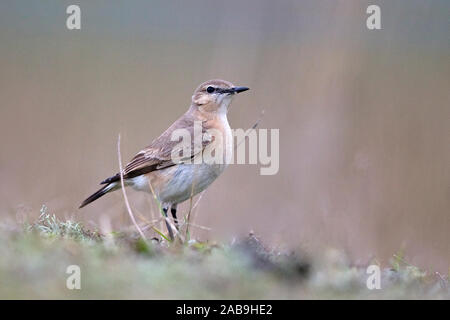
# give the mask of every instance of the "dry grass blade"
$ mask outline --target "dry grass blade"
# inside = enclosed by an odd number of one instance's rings
[[[119,169],[122,193],[123,193],[125,204],[130,217],[134,225],[143,239],[146,240],[146,238],[144,234],[137,223],[135,219],[128,200],[126,192],[125,187],[123,176],[123,168],[122,164],[120,146],[120,142],[121,138],[119,133],[118,140],[118,147],[117,145],[118,155]]]
[[[187,216],[185,216],[184,221],[185,219],[184,223],[186,226],[186,233],[185,231],[186,238],[190,240],[190,233],[189,229],[191,213],[193,208],[193,202],[194,190],[196,182],[196,175],[198,166],[197,168],[197,165],[194,169],[194,175],[193,182],[191,188],[191,193],[190,197],[189,210]]]
[[[203,230],[210,231],[212,230],[212,228],[204,226],[198,225],[193,223],[189,223],[190,226],[198,228]]]
[[[202,191],[194,204],[192,206],[192,196],[191,199],[189,215],[189,219],[192,219],[192,221],[195,221],[197,211],[195,210],[206,190]],[[188,227],[189,225],[194,226],[194,224],[185,219],[186,228],[187,228],[186,236],[188,236]],[[205,227],[204,226],[204,230],[210,230],[209,228]],[[192,218],[190,218],[191,212],[192,210]],[[190,238],[190,235],[189,236]]]
[[[243,139],[237,143],[234,149],[236,150],[239,145],[243,142],[244,142],[247,137],[247,136],[252,130],[256,129],[259,124],[261,121],[264,115],[265,111],[263,110],[262,109],[260,116],[254,124],[246,131]]]
[[[180,234],[175,226],[170,220],[169,218],[164,216],[162,207],[151,184],[150,179],[147,179],[149,186],[150,189],[154,199],[156,202],[163,219],[169,224],[171,229],[175,232],[175,236],[178,236],[181,241],[184,242],[184,237]],[[167,240],[170,241],[169,239],[162,234],[162,232],[157,229],[153,226],[152,225],[152,229],[156,232],[162,236]]]

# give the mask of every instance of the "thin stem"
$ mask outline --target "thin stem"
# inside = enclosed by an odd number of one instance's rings
[[[118,155],[120,178],[122,190],[123,195],[127,210],[132,221],[141,236],[145,241],[147,239],[146,238],[144,234],[138,225],[135,219],[128,200],[126,192],[125,187],[123,176],[123,170],[121,156],[120,146],[120,142],[121,138],[119,133],[118,140]]]

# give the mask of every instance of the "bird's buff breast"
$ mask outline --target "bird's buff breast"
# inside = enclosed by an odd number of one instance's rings
[[[174,204],[183,202],[184,201],[204,190],[222,173],[226,165],[191,164],[182,164],[177,166],[173,173],[172,179],[158,191],[161,202]]]

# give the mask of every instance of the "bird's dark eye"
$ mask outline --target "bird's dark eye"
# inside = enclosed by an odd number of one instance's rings
[[[208,93],[213,93],[215,90],[215,88],[211,86],[208,86],[206,90]]]

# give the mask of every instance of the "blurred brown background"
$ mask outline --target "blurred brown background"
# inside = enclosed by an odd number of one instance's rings
[[[385,265],[393,253],[403,249],[408,261],[421,267],[448,271],[450,254],[450,124],[449,2],[445,1],[237,1],[81,1],[81,31],[68,31],[65,26],[67,1],[1,1],[0,6],[0,133],[1,215],[33,220],[43,203],[56,215],[83,221],[92,229],[108,216],[116,230],[130,225],[120,193],[111,194],[80,211],[76,208],[82,200],[98,188],[98,182],[118,171],[116,147],[118,133],[122,134],[123,161],[127,161],[187,109],[193,91],[199,83],[211,78],[222,78],[252,89],[235,100],[228,118],[233,128],[249,128],[265,109],[260,128],[280,128],[280,172],[274,176],[260,176],[258,165],[233,165],[207,190],[198,207],[196,223],[213,228],[211,232],[197,232],[197,236],[206,239],[225,239],[253,230],[269,243],[300,247],[310,252],[330,246],[348,251],[355,261],[366,262],[375,255]],[[366,27],[366,8],[370,3],[381,6],[382,31],[369,31]],[[134,209],[149,216],[149,196],[129,191]]]

